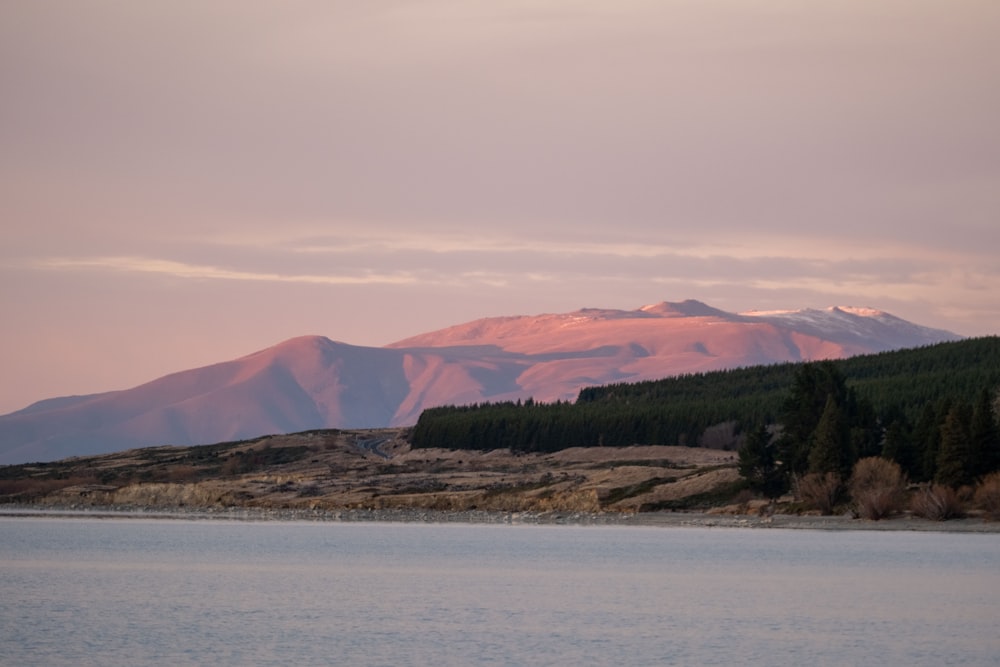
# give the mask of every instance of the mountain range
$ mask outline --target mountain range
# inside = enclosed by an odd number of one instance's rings
[[[916,325],[879,310],[848,307],[779,311],[724,312],[695,300],[646,306],[633,310],[585,309],[563,314],[486,318],[409,338],[383,347],[366,347],[337,342],[321,336],[301,336],[237,359],[174,373],[127,390],[47,399],[0,417],[0,464],[48,460],[164,444],[184,445],[210,443],[321,428],[371,428],[414,424],[425,407],[532,398],[538,401],[573,400],[581,387],[762,364],[837,358],[960,339],[955,333]]]

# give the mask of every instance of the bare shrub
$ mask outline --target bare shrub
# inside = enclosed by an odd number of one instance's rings
[[[826,473],[810,473],[795,479],[794,487],[796,496],[810,508],[818,510],[824,515],[831,515],[840,495],[841,487],[840,477],[836,473],[828,472]]]
[[[963,506],[967,506],[973,503],[976,489],[970,485],[962,485],[956,490],[956,494],[960,502]]]
[[[706,428],[701,435],[699,439],[699,446],[705,448],[725,450],[730,451],[738,448],[739,437],[736,433],[737,421],[727,421]]]
[[[879,520],[892,515],[902,508],[906,487],[906,481],[899,464],[880,457],[869,457],[859,460],[855,465],[848,486],[856,514],[864,519]]]
[[[1000,471],[987,475],[978,485],[974,497],[976,506],[983,511],[986,517],[993,520],[1000,520]]]
[[[911,511],[916,515],[927,519],[941,521],[960,517],[964,515],[964,510],[957,493],[950,486],[939,484],[932,484],[920,488],[914,495],[911,502]]]

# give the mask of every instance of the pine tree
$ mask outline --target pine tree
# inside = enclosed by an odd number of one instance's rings
[[[987,389],[983,389],[974,407],[970,432],[971,441],[975,463],[973,473],[977,477],[1000,469],[1000,428],[997,424],[991,393]]]
[[[947,399],[936,407],[929,403],[925,405],[913,433],[913,441],[917,449],[921,474],[913,477],[917,481],[932,481],[936,476],[938,453],[940,448],[941,434],[941,426],[951,404]]]
[[[859,398],[854,388],[848,388],[846,404],[844,406],[850,430],[851,447],[855,454],[854,459],[878,456],[881,451],[884,434],[875,410],[870,402]]]
[[[919,459],[919,453],[912,436],[907,432],[907,428],[902,418],[897,418],[891,422],[886,430],[881,455],[884,458],[894,461],[899,464],[904,474],[911,479],[919,479],[922,475],[922,465]]]
[[[808,461],[809,473],[835,473],[844,478],[848,475],[856,457],[852,454],[849,427],[845,416],[833,395],[828,395],[822,415],[812,435]]]
[[[809,460],[811,447],[811,440],[824,411],[827,401],[832,398],[835,404],[844,405],[848,396],[843,376],[832,362],[803,364],[796,372],[790,394],[784,403],[780,421],[783,427],[783,434],[779,444],[781,459],[791,473],[804,473],[810,466]]]
[[[748,433],[746,442],[739,452],[739,460],[738,469],[741,476],[746,479],[751,489],[760,493],[769,498],[775,498],[783,494],[788,488],[787,478],[779,467],[776,456],[776,448],[768,431],[763,424]]]
[[[969,425],[971,420],[971,410],[965,404],[957,404],[950,409],[941,428],[941,437],[937,460],[937,468],[934,479],[938,483],[955,488],[972,482],[972,469],[974,464]]]

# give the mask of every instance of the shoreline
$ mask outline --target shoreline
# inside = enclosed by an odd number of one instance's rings
[[[364,509],[318,510],[275,509],[238,507],[210,508],[110,506],[101,507],[47,506],[7,504],[0,506],[0,518],[29,518],[127,520],[131,519],[166,520],[240,521],[244,522],[295,521],[345,523],[404,523],[494,525],[536,525],[719,528],[848,531],[886,531],[1000,534],[1000,522],[991,522],[978,518],[969,518],[935,521],[908,516],[872,521],[842,516],[793,515],[776,514],[765,518],[751,515],[726,515],[697,512],[599,513],[569,512],[498,512],[478,510],[450,511],[408,509]]]

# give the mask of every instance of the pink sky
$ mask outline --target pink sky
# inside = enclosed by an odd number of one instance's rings
[[[649,303],[697,298],[725,310],[870,305],[910,320],[967,335],[1000,334],[1000,4],[992,0],[845,0],[838,2],[691,0],[601,2],[393,1],[340,2],[8,0],[0,4],[0,262],[0,414],[52,396],[126,388],[177,370],[240,356],[293,336],[316,333],[355,344],[378,345],[483,316],[569,311],[582,307],[634,308]]]

